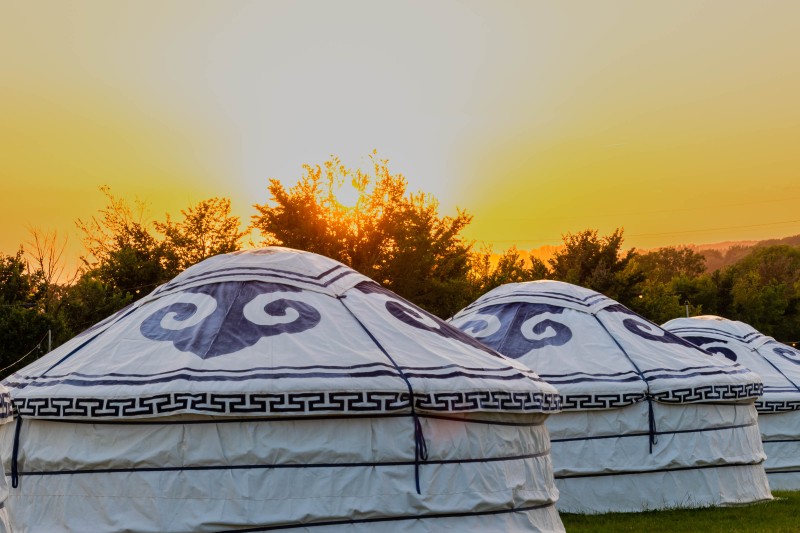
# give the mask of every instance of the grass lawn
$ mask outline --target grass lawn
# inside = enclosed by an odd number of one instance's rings
[[[775,491],[773,501],[743,506],[661,511],[653,511],[638,513],[613,513],[598,515],[582,515],[561,513],[562,520],[568,533],[604,533],[634,532],[641,533],[655,532],[674,533],[729,533],[739,531],[751,533],[760,532],[779,533],[800,532],[800,491],[787,492]]]

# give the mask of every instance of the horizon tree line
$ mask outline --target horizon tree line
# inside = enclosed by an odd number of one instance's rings
[[[320,165],[304,165],[302,176],[292,188],[273,178],[267,184],[268,201],[255,204],[249,227],[261,233],[262,245],[279,245],[318,253],[339,260],[434,314],[445,319],[498,285],[541,279],[561,280],[601,292],[658,324],[686,314],[714,314],[745,322],[784,343],[800,342],[800,246],[774,245],[742,252],[734,264],[709,272],[703,254],[682,245],[641,253],[634,248],[623,250],[624,230],[620,227],[605,237],[593,229],[563,234],[563,244],[547,262],[512,247],[496,257],[488,248],[477,250],[461,234],[473,217],[461,209],[453,216],[440,216],[438,201],[430,194],[409,191],[405,176],[391,172],[387,161],[372,153],[370,169],[349,169],[335,156]],[[33,230],[31,240],[13,255],[0,254],[0,377],[10,373],[163,284],[188,267],[211,256],[242,249],[241,219],[231,214],[230,199],[213,197],[181,211],[178,219],[150,220],[144,204],[117,198],[108,187],[100,187],[108,204],[91,218],[76,220],[86,253],[79,271],[67,282],[58,282],[63,273],[63,247],[55,235]],[[343,205],[336,195],[347,182],[358,193],[354,206]]]

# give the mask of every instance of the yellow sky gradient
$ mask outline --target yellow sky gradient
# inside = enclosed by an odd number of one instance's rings
[[[89,217],[106,203],[97,187],[108,184],[116,196],[147,201],[155,219],[211,196],[228,196],[243,220],[254,214],[251,204],[265,202],[268,177],[291,183],[301,174],[302,163],[319,163],[336,153],[350,166],[364,165],[373,147],[410,181],[411,187],[435,194],[445,214],[462,206],[475,216],[466,237],[504,249],[514,244],[525,249],[560,242],[562,233],[594,228],[607,233],[624,226],[627,245],[645,248],[675,244],[780,237],[800,233],[800,2],[375,2],[16,2],[0,0],[0,253],[13,253],[34,227],[68,236],[73,257],[81,251],[74,220]]]

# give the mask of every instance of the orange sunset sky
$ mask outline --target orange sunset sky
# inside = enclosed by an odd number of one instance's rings
[[[780,237],[800,232],[800,2],[739,1],[391,2],[376,1],[262,2],[0,1],[0,252],[10,254],[28,239],[31,227],[68,236],[74,257],[82,247],[73,221],[89,217],[106,204],[97,187],[108,184],[115,196],[146,201],[157,220],[210,196],[231,197],[236,214],[249,221],[253,203],[265,203],[267,179],[273,176],[290,185],[300,176],[302,163],[319,163],[337,153],[349,167],[365,165],[373,148],[408,178],[411,187],[435,194],[444,214],[454,214],[458,205],[475,216],[465,236],[501,250],[515,244],[523,250],[561,242],[561,234],[595,227],[604,234],[624,226],[627,246],[645,247]]]

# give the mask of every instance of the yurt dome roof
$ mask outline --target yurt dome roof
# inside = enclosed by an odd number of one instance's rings
[[[339,262],[315,254],[275,247],[216,256],[193,266],[147,296],[86,331],[6,379],[19,413],[30,418],[102,418],[149,417],[179,414],[254,416],[293,416],[404,412],[412,408],[410,393],[417,411],[448,412],[502,411],[549,412],[559,410],[558,392],[525,366],[504,357]]]
[[[800,351],[763,334],[746,323],[711,315],[694,317],[674,319],[662,325],[665,329],[720,357],[737,362],[760,375],[764,383],[764,394],[755,404],[760,412],[778,412],[800,410]]]
[[[640,401],[646,397],[669,403],[741,401],[761,395],[762,383],[758,376],[743,366],[713,357],[707,352],[654,324],[610,298],[591,290],[563,282],[546,280],[503,285],[487,293],[450,319],[451,323],[503,354],[526,364],[561,391],[564,409],[601,409],[619,407]]]

